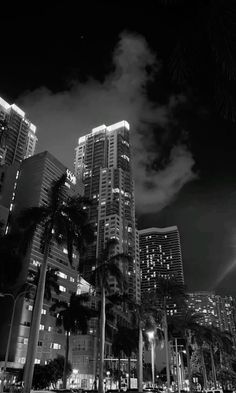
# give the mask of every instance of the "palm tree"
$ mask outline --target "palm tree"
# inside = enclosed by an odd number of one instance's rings
[[[34,364],[38,339],[41,312],[43,305],[48,258],[51,246],[53,241],[60,245],[67,245],[69,263],[73,264],[73,251],[74,247],[80,252],[84,249],[85,245],[93,240],[93,232],[91,227],[88,223],[86,208],[86,200],[81,197],[68,197],[65,185],[66,177],[66,173],[57,180],[53,182],[49,195],[48,204],[29,208],[22,212],[18,220],[18,224],[25,232],[27,239],[32,238],[37,228],[42,228],[41,235],[41,252],[43,256],[35,303],[30,332],[27,357],[25,366],[24,379],[25,393],[30,393],[32,382]]]
[[[50,311],[58,311],[56,319],[56,325],[59,327],[63,326],[64,330],[66,334],[65,357],[64,367],[63,372],[63,389],[66,389],[67,379],[67,370],[69,351],[69,346],[70,334],[76,334],[79,330],[83,334],[87,334],[88,321],[91,317],[95,315],[95,311],[90,309],[89,307],[85,305],[89,299],[89,295],[85,294],[77,295],[74,293],[71,294],[69,303],[59,300],[51,306]]]
[[[143,392],[143,352],[144,340],[146,337],[144,334],[145,331],[150,329],[155,330],[160,323],[161,317],[159,308],[159,304],[157,301],[157,297],[154,292],[150,292],[142,297],[141,303],[135,303],[130,299],[126,300],[131,314],[132,326],[136,326],[138,333],[138,373],[137,371],[138,379],[138,388],[139,392]]]
[[[199,326],[194,332],[194,339],[197,345],[200,350],[201,364],[203,379],[204,389],[207,389],[208,382],[207,375],[205,360],[204,353],[204,347],[206,347],[206,336],[209,345],[210,336],[209,331],[210,328],[206,326],[200,325]]]
[[[186,297],[184,285],[175,282],[172,278],[165,278],[159,277],[157,281],[157,289],[155,295],[156,295],[160,311],[162,314],[162,325],[164,332],[165,342],[166,360],[166,364],[167,384],[168,392],[170,389],[170,373],[169,352],[168,326],[168,307],[175,307],[176,311],[181,312],[186,307],[185,302]]]
[[[97,261],[97,266],[93,272],[91,277],[97,288],[101,294],[100,323],[100,336],[99,351],[100,355],[99,370],[99,393],[103,393],[104,389],[103,379],[104,373],[104,360],[105,338],[106,314],[106,293],[111,293],[112,289],[110,285],[110,279],[113,277],[116,281],[119,288],[122,292],[125,288],[125,277],[120,267],[121,263],[127,263],[129,256],[122,254],[114,254],[114,248],[117,243],[116,239],[108,239],[99,259]]]
[[[230,353],[232,353],[232,341],[229,333],[227,332],[222,332],[215,326],[208,326],[210,327],[205,327],[204,340],[207,345],[209,349],[211,361],[211,365],[213,381],[215,388],[217,388],[217,379],[215,361],[214,355],[215,349],[219,348],[221,352],[224,351]]]
[[[188,94],[190,90],[202,97],[201,102],[205,101],[205,97],[211,98],[216,104],[218,112],[227,119],[235,121],[235,95],[231,85],[235,83],[236,75],[236,60],[235,41],[236,33],[235,29],[236,11],[236,6],[234,1],[227,1],[219,0],[211,1],[199,0],[190,2],[187,0],[158,0],[161,5],[158,10],[158,14],[157,18],[161,18],[161,27],[170,25],[173,27],[164,33],[166,38],[164,47],[159,47],[160,53],[160,57],[164,56],[164,61],[167,65],[172,81],[176,83],[180,87],[182,91]]]
[[[190,333],[194,334],[194,332],[199,330],[200,326],[198,322],[202,316],[201,314],[195,313],[188,309],[186,309],[181,315],[170,318],[169,330],[175,338],[176,336],[184,339],[186,353],[189,384],[190,391],[192,391],[192,379],[191,374],[190,353],[189,349],[190,345]]]
[[[53,291],[58,295],[62,294],[59,288],[58,278],[58,274],[56,274],[60,271],[56,268],[54,268],[48,267],[46,274],[44,299],[45,298],[49,302],[52,298],[52,291]],[[40,275],[40,268],[38,267],[36,273],[34,270],[30,270],[28,276],[28,281],[33,285],[37,287]]]
[[[131,362],[131,357],[132,353],[137,351],[138,349],[138,333],[137,329],[134,329],[127,326],[124,326],[118,325],[116,334],[114,336],[112,343],[112,351],[114,355],[118,357],[118,361],[119,383],[119,390],[121,390],[121,382],[120,363],[120,359],[122,352],[128,357],[128,376],[129,374],[128,383],[128,389],[130,389]]]

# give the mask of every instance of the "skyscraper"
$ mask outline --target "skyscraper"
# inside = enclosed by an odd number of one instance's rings
[[[84,195],[92,200],[92,205],[90,208],[90,220],[94,223],[97,228],[97,243],[90,251],[89,257],[93,259],[101,255],[101,252],[107,239],[112,238],[116,238],[118,243],[115,251],[121,253],[128,253],[133,259],[128,268],[129,282],[129,293],[136,300],[140,300],[140,275],[138,239],[138,234],[136,229],[135,218],[134,183],[132,172],[132,153],[130,143],[130,125],[125,120],[109,126],[103,125],[92,129],[92,132],[79,138],[76,149],[75,164],[75,172],[78,177],[82,179],[84,186]],[[116,291],[116,283],[114,279],[111,284]],[[91,265],[89,269],[94,268]]]
[[[235,300],[230,296],[222,296],[218,295],[213,292],[203,291],[196,292],[188,293],[187,305],[192,311],[201,315],[199,319],[199,323],[203,325],[209,326],[214,325],[222,331],[227,331],[231,333],[233,337],[234,343],[236,343],[236,337],[235,314]]]
[[[25,112],[14,104],[11,105],[4,100],[0,96],[0,165],[6,164],[10,165],[16,162],[20,163],[24,159],[29,157],[33,155],[35,150],[37,140],[36,133],[36,126],[29,121],[25,116]]]
[[[36,133],[36,126],[29,121],[25,116],[25,112],[14,104],[10,105],[0,97],[0,220],[4,230],[6,228],[9,214],[14,196],[14,190],[15,178],[20,166],[22,160],[33,155],[35,150],[37,140]]]
[[[29,207],[45,205],[48,203],[48,194],[53,181],[59,179],[62,174],[67,172],[67,180],[65,184],[69,192],[73,193],[77,191],[76,177],[60,162],[48,152],[44,152],[33,156],[23,161],[17,174],[14,187],[14,199],[11,205],[11,213],[10,226],[21,210]],[[57,354],[64,355],[65,341],[65,335],[63,329],[56,328],[56,318],[49,312],[50,302],[45,300],[42,312],[39,339],[36,359],[36,363],[44,364],[50,359],[56,358]],[[53,242],[50,248],[48,263],[49,267],[58,268],[58,282],[61,293],[58,297],[53,291],[52,296],[52,300],[60,299],[64,301],[69,301],[71,293],[77,291],[77,274],[76,265],[78,261],[78,257],[75,252],[74,259],[72,267],[67,259],[67,249]],[[10,360],[13,361],[15,366],[22,367],[25,362],[32,310],[32,303],[20,299],[17,303],[17,310],[15,320],[11,345]],[[29,269],[37,271],[37,267],[42,263],[43,257],[40,246],[40,238],[43,228],[38,227],[34,235],[22,268],[21,275],[22,283],[26,280],[28,275]],[[3,357],[6,340],[0,345],[1,351],[1,357]],[[4,334],[0,334],[1,339]]]
[[[179,232],[177,226],[171,226],[173,227],[159,228],[150,228],[139,230],[140,261],[141,265],[141,292],[144,293],[151,290],[155,290],[157,287],[157,281],[159,277],[170,279],[174,279],[179,284],[184,284],[184,278],[183,269],[181,248]]]

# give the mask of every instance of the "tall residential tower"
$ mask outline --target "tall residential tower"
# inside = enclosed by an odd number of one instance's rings
[[[5,164],[10,165],[17,162],[20,163],[24,159],[29,157],[33,155],[35,150],[37,140],[36,133],[36,126],[29,121],[26,117],[24,111],[14,104],[11,105],[4,100],[0,96],[0,165]]]
[[[21,211],[30,207],[47,205],[49,200],[50,191],[53,181],[58,180],[66,171],[67,177],[65,184],[69,194],[77,193],[77,183],[75,175],[66,169],[64,165],[48,152],[46,151],[33,156],[25,160],[21,163],[20,168],[16,175],[14,186],[14,197],[12,201],[10,209],[11,213],[9,222],[10,228],[14,225],[14,221]],[[50,359],[56,358],[57,354],[64,355],[65,347],[65,336],[64,331],[56,326],[56,317],[49,312],[51,302],[45,299],[42,313],[39,338],[36,357],[36,363],[43,365]],[[58,295],[52,290],[52,302],[59,299],[68,302],[72,293],[77,291],[77,272],[76,268],[78,261],[78,255],[73,253],[73,264],[71,266],[68,260],[66,248],[57,244],[53,241],[50,247],[48,262],[49,268],[57,268],[58,282],[61,293]],[[32,314],[32,303],[29,301],[24,301],[22,296],[17,302],[17,308],[14,320],[14,324],[9,359],[14,367],[23,367],[26,357],[29,332]],[[37,271],[43,260],[43,256],[40,244],[40,239],[43,229],[40,225],[36,230],[29,248],[21,270],[20,282],[24,283],[27,279],[29,270]],[[0,338],[0,359],[4,357],[8,325],[6,323],[1,325]]]
[[[134,182],[132,172],[132,156],[130,142],[130,127],[127,121],[123,121],[109,126],[104,125],[94,128],[91,133],[79,138],[76,150],[75,165],[75,172],[78,177],[82,179],[84,186],[84,195],[92,200],[92,205],[90,209],[90,220],[94,223],[97,228],[97,242],[93,249],[90,250],[90,256],[93,260],[100,255],[105,243],[108,238],[116,238],[118,242],[116,248],[116,252],[123,253],[127,253],[133,258],[128,267],[129,282],[129,293],[136,300],[140,300],[140,275],[138,237],[135,220]],[[115,291],[116,285],[115,279],[112,284]],[[94,268],[91,265],[89,269]]]
[[[148,228],[139,231],[140,258],[141,266],[141,289],[142,293],[157,288],[157,281],[159,277],[175,280],[177,284],[184,284],[184,279],[182,259],[181,246],[179,232],[177,226],[171,226],[173,227],[159,228]]]

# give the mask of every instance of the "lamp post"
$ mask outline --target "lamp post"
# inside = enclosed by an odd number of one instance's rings
[[[23,290],[25,291],[19,292],[16,296],[16,297],[11,293],[0,293],[0,297],[11,297],[13,300],[13,305],[11,317],[9,333],[8,332],[8,337],[6,350],[4,363],[3,370],[3,376],[0,387],[0,393],[4,392],[3,391],[4,377],[7,367],[11,339],[13,326],[14,318],[15,314],[15,310],[17,301],[21,295],[22,295],[29,291],[27,290]]]
[[[154,366],[154,360],[155,362],[154,355],[154,340],[155,332],[153,331],[148,331],[147,333],[149,341],[151,345],[151,361],[152,377],[152,382],[153,388],[155,383]]]

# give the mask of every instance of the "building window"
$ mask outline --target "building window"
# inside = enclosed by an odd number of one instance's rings
[[[46,311],[47,310],[43,309],[41,310],[41,314],[46,315]]]
[[[60,285],[59,288],[60,291],[62,292],[66,292],[66,288],[64,286]]]
[[[55,349],[61,349],[61,344],[55,343],[51,343],[50,348]]]
[[[67,279],[67,275],[64,273],[60,271],[56,273],[58,277],[59,276],[60,278]]]
[[[44,330],[44,325],[40,324],[40,330]]]
[[[35,358],[37,359],[35,359],[35,364],[40,364],[40,359]]]

